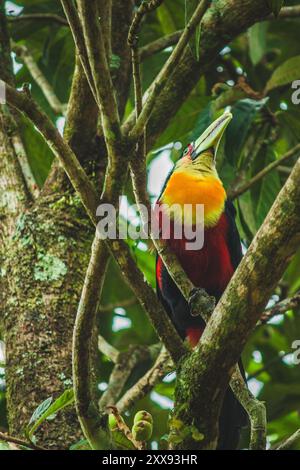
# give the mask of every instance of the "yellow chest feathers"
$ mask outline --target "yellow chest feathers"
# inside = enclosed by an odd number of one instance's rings
[[[217,223],[224,210],[226,195],[223,185],[219,178],[213,175],[206,176],[175,171],[171,176],[163,193],[160,201],[167,206],[167,211],[170,210],[169,214],[171,218],[179,220],[184,209],[185,217],[185,222],[194,224],[196,220],[196,205],[200,204],[204,206],[204,226],[211,227]],[[178,209],[170,209],[174,205],[179,205]],[[183,209],[185,205],[190,205],[191,208]]]

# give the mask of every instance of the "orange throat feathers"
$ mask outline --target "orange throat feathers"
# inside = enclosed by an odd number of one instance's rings
[[[164,205],[164,209],[170,218],[177,221],[182,220],[182,214],[184,214],[184,222],[190,225],[194,225],[197,221],[196,214],[196,205],[203,205],[204,209],[204,227],[209,228],[215,226],[218,222],[224,210],[226,195],[223,185],[216,172],[217,171],[205,172],[197,171],[183,166],[182,170],[180,168],[173,173],[170,178],[162,195],[160,202]]]

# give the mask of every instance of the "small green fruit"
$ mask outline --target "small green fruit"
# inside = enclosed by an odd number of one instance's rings
[[[114,415],[112,414],[110,414],[108,420],[109,427],[111,431],[114,431],[118,429],[117,421]]]
[[[147,441],[151,438],[153,430],[153,424],[146,421],[137,421],[139,422],[135,423],[132,429],[132,434],[135,440],[138,441]]]
[[[111,430],[112,431],[118,430],[118,423],[116,418],[113,414],[109,414],[108,423],[109,423],[109,427]],[[125,423],[124,419],[120,416],[121,421],[124,423]]]
[[[152,415],[148,412],[144,410],[140,410],[142,411],[137,412],[134,418],[134,424],[135,424],[141,421],[145,421],[153,425],[153,420]]]

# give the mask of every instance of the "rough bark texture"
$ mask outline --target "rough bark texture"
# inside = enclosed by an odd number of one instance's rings
[[[7,356],[6,375],[9,425],[11,434],[21,435],[37,405],[50,396],[57,397],[66,389],[72,386],[71,356],[72,348],[72,331],[83,280],[82,274],[87,266],[92,233],[91,229],[82,213],[81,206],[76,197],[64,195],[54,200],[44,200],[35,209],[19,218],[6,261],[6,275],[4,279],[9,287],[9,296],[5,310],[4,321]],[[58,415],[55,421],[45,423],[39,435],[44,445],[49,447],[64,448],[78,440],[80,433],[75,410],[66,410]]]
[[[51,396],[56,397],[72,385],[71,377],[72,335],[75,317],[83,282],[83,274],[88,264],[89,254],[93,231],[79,200],[75,195],[61,166],[55,161],[38,203],[17,219],[14,236],[8,239],[2,282],[6,293],[5,303],[1,313],[5,335],[7,355],[6,375],[9,428],[12,434],[21,435],[35,408],[45,399]],[[77,61],[69,105],[65,135],[70,144],[91,175],[101,173],[104,161],[100,164],[95,140],[98,112],[81,69]],[[81,436],[80,426],[74,408],[60,413],[54,422],[47,422],[38,434],[40,441],[49,448],[67,448]]]

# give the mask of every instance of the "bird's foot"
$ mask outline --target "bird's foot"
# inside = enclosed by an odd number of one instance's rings
[[[189,302],[190,312],[193,317],[200,316],[206,321],[207,321],[212,313],[215,307],[215,297],[209,296],[205,290],[201,288],[195,288],[190,292]]]

